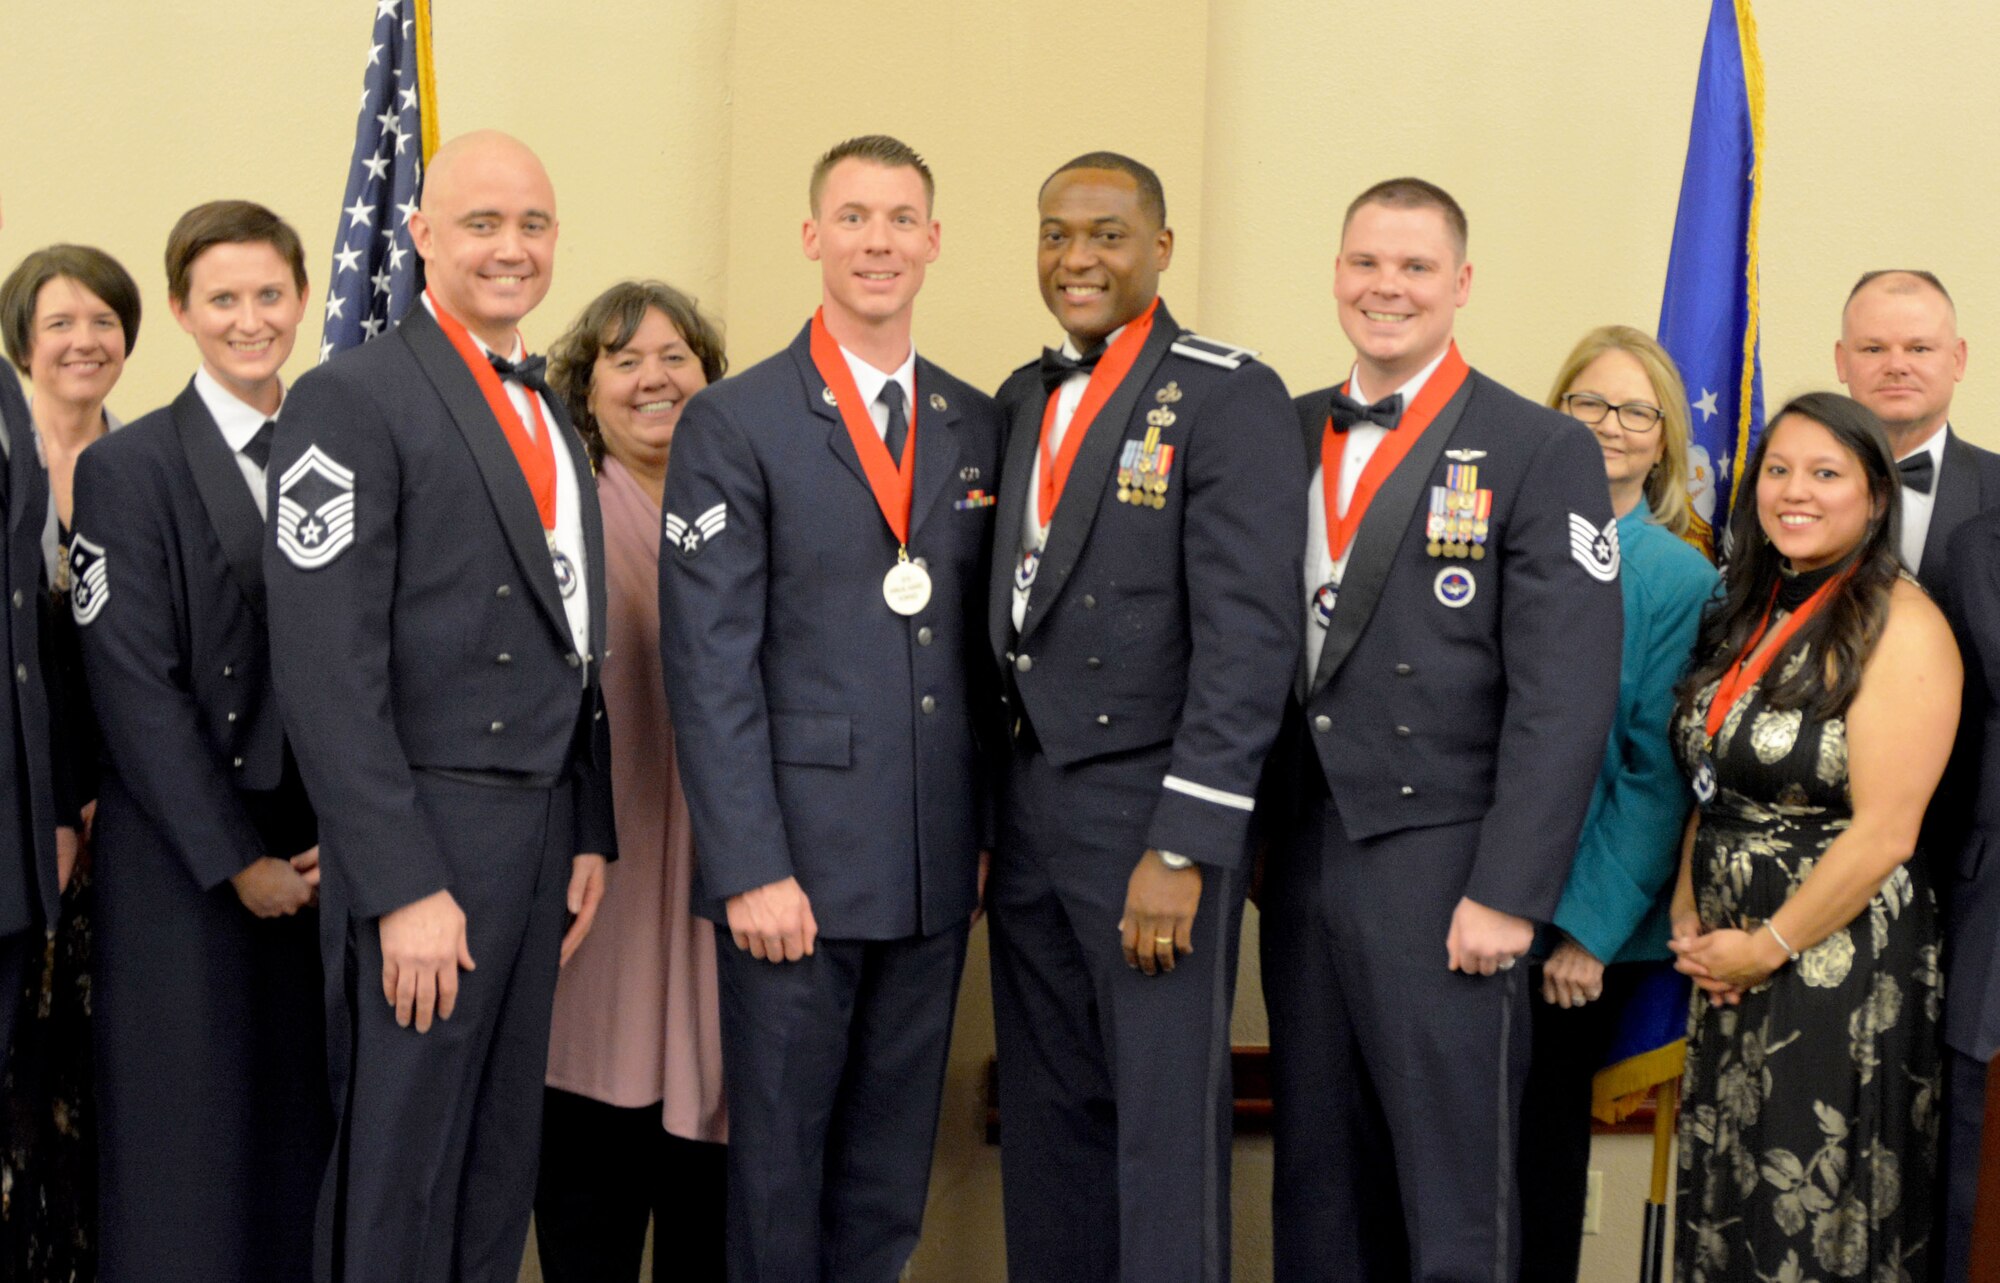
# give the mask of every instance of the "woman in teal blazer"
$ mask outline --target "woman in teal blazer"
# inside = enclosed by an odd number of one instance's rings
[[[1689,491],[1689,403],[1671,357],[1650,337],[1628,326],[1606,326],[1586,334],[1562,366],[1548,403],[1590,427],[1604,451],[1622,562],[1624,636],[1618,709],[1582,836],[1552,927],[1544,928],[1546,956],[1540,965],[1541,1002],[1534,1005],[1532,1062],[1525,1090],[1519,1161],[1523,1231],[1522,1283],[1577,1280],[1590,1142],[1591,1080],[1617,1032],[1619,1008],[1646,972],[1668,966],[1668,908],[1690,796],[1668,744],[1674,688],[1690,656],[1702,607],[1713,594],[1718,575],[1704,553],[1710,526],[1695,512]]]

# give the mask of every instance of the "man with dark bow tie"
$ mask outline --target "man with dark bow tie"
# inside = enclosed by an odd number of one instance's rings
[[[1230,1270],[1231,1014],[1242,906],[1250,868],[1252,799],[1296,659],[1299,623],[1292,601],[1305,486],[1282,382],[1248,350],[1183,331],[1157,295],[1174,243],[1157,174],[1132,158],[1100,151],[1062,165],[1041,189],[1038,267],[1044,301],[1066,334],[1062,348],[1015,372],[997,398],[1011,423],[989,598],[990,657],[1006,686],[1010,750],[990,898],[1007,1257],[1013,1279],[1218,1283]]]
[[[1601,763],[1618,692],[1622,621],[1618,548],[1600,449],[1582,425],[1520,398],[1466,365],[1451,334],[1471,287],[1464,213],[1448,192],[1417,178],[1371,186],[1347,208],[1334,274],[1339,321],[1357,356],[1345,383],[1297,398],[1292,447],[1312,470],[1302,572],[1292,585],[1307,644],[1263,794],[1271,835],[1260,904],[1275,1106],[1274,1257],[1280,1280],[1513,1280],[1519,1251],[1514,1149],[1530,1033],[1526,968],[1516,966],[1557,905]]]
[[[1994,816],[2000,815],[2000,734],[1991,727],[2000,647],[2000,595],[1991,569],[1997,542],[1993,510],[2000,505],[2000,456],[1959,437],[1950,424],[1951,401],[1967,367],[1967,345],[1957,332],[1955,306],[1940,279],[1926,270],[1886,270],[1864,273],[1849,295],[1835,352],[1836,371],[1850,393],[1883,421],[1903,479],[1901,545],[1903,564],[1947,611],[1966,661],[1966,680],[1958,743],[1926,815],[1920,841],[1944,895],[1947,931],[1945,1000],[1946,1082],[1944,1119],[1941,1279],[1958,1283],[1967,1277],[1988,1065],[2000,1042],[2000,1019],[1991,1008],[2000,988],[2000,861],[1986,858]]]
[[[1900,551],[1905,565],[1940,604],[1949,608],[1948,546],[1954,529],[1975,514],[2000,503],[2000,455],[1965,441],[1949,425],[1954,390],[1966,371],[1967,345],[1957,332],[1955,306],[1941,281],[1929,271],[1892,269],[1866,272],[1852,289],[1842,313],[1841,334],[1834,351],[1836,374],[1852,396],[1877,415],[1887,430],[1904,484]]]
[[[394,330],[306,374],[290,393],[270,454],[265,566],[274,680],[291,744],[320,817],[330,1065],[339,1131],[318,1207],[318,1278],[513,1283],[520,1267],[535,1184],[544,1073],[557,967],[589,931],[613,845],[608,750],[598,675],[605,616],[601,518],[584,448],[516,328],[548,291],[558,228],[552,184],[534,153],[508,136],[484,131],[448,141],[433,157],[410,229],[429,287]]]

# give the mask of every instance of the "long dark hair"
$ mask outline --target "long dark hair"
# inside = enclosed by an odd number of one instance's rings
[[[1745,653],[1772,603],[1785,563],[1761,527],[1756,492],[1773,429],[1787,416],[1798,416],[1822,426],[1858,461],[1868,485],[1872,516],[1861,540],[1846,560],[1841,583],[1824,606],[1786,645],[1767,671],[1782,675],[1763,687],[1767,705],[1780,709],[1809,709],[1816,719],[1839,715],[1850,705],[1886,617],[1890,595],[1899,574],[1900,482],[1886,433],[1877,417],[1860,403],[1837,393],[1813,392],[1792,399],[1770,418],[1736,487],[1730,520],[1731,554],[1724,569],[1722,598],[1703,615],[1692,669],[1677,690],[1678,714],[1684,714],[1702,689],[1716,680]],[[1790,656],[1807,651],[1824,659],[1786,672]]]

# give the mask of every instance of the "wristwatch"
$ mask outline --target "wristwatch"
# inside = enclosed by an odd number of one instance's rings
[[[1157,853],[1161,862],[1166,868],[1177,871],[1189,868],[1194,862],[1188,857],[1160,849]]]

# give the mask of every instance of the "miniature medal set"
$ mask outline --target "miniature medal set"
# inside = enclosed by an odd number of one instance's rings
[[[1129,439],[1124,442],[1118,473],[1117,499],[1122,503],[1157,509],[1163,509],[1176,447],[1160,444],[1160,433],[1178,420],[1170,406],[1183,398],[1176,381],[1170,381],[1154,394],[1158,405],[1147,414],[1148,430],[1143,440]]]
[[[1432,557],[1484,559],[1493,499],[1492,490],[1479,488],[1478,464],[1468,463],[1448,464],[1446,485],[1432,487],[1426,529],[1427,538],[1426,553]]]

